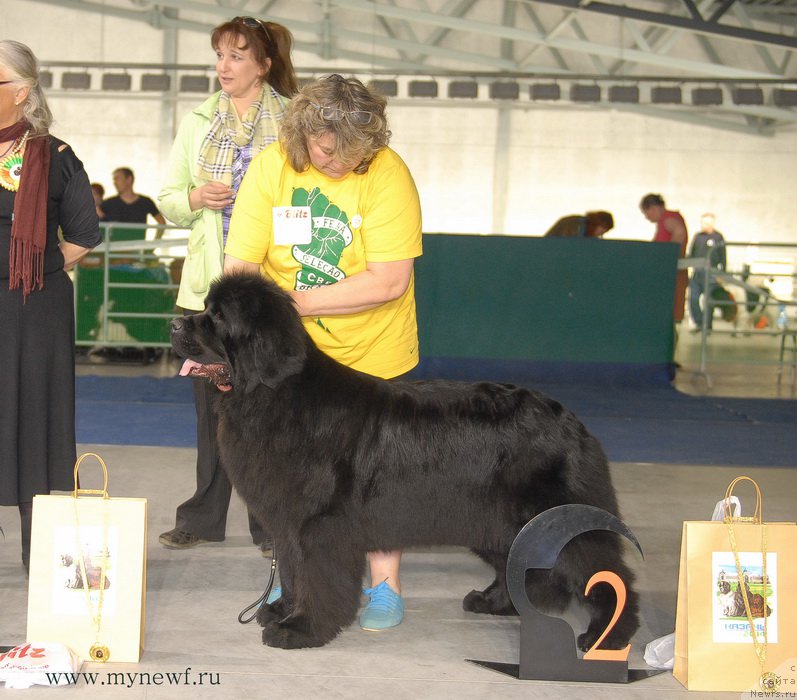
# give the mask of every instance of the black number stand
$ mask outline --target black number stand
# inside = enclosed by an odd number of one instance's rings
[[[578,657],[573,629],[564,619],[540,613],[529,601],[525,585],[526,571],[530,569],[552,569],[564,546],[578,535],[595,530],[612,531],[629,539],[642,554],[640,545],[632,531],[614,515],[596,507],[580,504],[570,504],[552,508],[535,517],[523,527],[511,546],[507,563],[507,584],[511,599],[520,616],[520,637],[519,664],[472,660],[467,661],[524,680],[543,680],[611,683],[626,683],[662,673],[658,670],[629,670],[627,660],[583,659]]]

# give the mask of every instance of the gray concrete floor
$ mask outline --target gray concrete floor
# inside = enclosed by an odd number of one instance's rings
[[[139,664],[84,665],[84,671],[98,672],[101,684],[107,671],[138,673],[189,673],[187,686],[157,686],[136,681],[130,688],[103,685],[28,691],[26,698],[68,693],[70,697],[115,698],[214,698],[253,697],[431,699],[468,698],[672,698],[688,693],[669,672],[626,685],[611,685],[520,681],[466,662],[469,658],[517,664],[519,622],[515,619],[499,619],[463,613],[460,599],[473,587],[483,588],[491,579],[487,568],[466,551],[454,548],[412,550],[403,554],[402,579],[406,608],[405,620],[398,628],[380,633],[363,632],[355,624],[324,649],[284,651],[263,647],[256,622],[242,627],[236,620],[237,613],[260,595],[267,578],[267,564],[248,538],[245,511],[237,495],[232,498],[226,541],[185,551],[166,550],[156,542],[159,533],[172,527],[175,506],[192,492],[195,454],[193,449],[82,445],[80,451],[98,451],[109,465],[111,495],[148,497],[148,562],[145,651]],[[707,520],[731,479],[744,472],[754,477],[763,489],[767,520],[795,520],[794,495],[797,491],[797,470],[752,466],[748,469],[643,463],[616,463],[611,466],[625,521],[637,535],[645,554],[644,561],[631,551],[642,600],[642,625],[634,639],[629,666],[646,669],[642,656],[647,641],[673,631],[682,520]],[[6,534],[0,550],[0,644],[14,644],[26,639],[27,581],[19,559],[19,532],[16,508],[0,508],[0,523]],[[712,391],[751,396],[773,395],[771,367],[729,368],[714,373]],[[151,368],[84,368],[80,371],[172,373],[170,362]],[[685,364],[676,383],[689,385],[694,367]],[[740,693],[702,693],[705,698],[738,698]],[[197,686],[200,672],[211,673]],[[578,625],[578,611],[568,617]],[[687,353],[688,341],[678,352]]]

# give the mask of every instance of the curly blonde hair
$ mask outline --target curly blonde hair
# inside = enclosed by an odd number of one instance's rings
[[[307,144],[308,137],[318,137],[329,132],[335,136],[334,158],[342,162],[358,162],[352,172],[364,174],[379,151],[387,146],[391,135],[385,114],[386,100],[355,78],[345,78],[337,74],[333,74],[304,85],[285,111],[280,130],[280,142],[291,166],[297,172],[303,172],[310,167],[310,159]],[[349,115],[355,112],[367,112],[372,116],[367,124],[354,123]],[[324,119],[321,108],[332,108],[344,113],[339,120]]]

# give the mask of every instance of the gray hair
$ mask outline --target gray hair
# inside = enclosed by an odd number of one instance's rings
[[[32,125],[32,136],[39,136],[48,133],[53,118],[39,80],[39,69],[38,60],[29,47],[19,42],[11,40],[0,40],[0,64],[8,71],[10,80],[21,85],[29,88],[28,96],[22,105],[23,117]]]

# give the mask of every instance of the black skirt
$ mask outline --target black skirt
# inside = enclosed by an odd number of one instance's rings
[[[8,291],[8,280],[0,280],[0,361],[2,365],[3,389],[0,393],[0,505],[11,505],[31,501],[34,494],[46,494],[53,490],[72,490],[74,464],[76,459],[75,428],[74,317],[73,285],[67,274],[60,270],[45,276],[43,289],[32,292],[23,303],[21,290]]]

